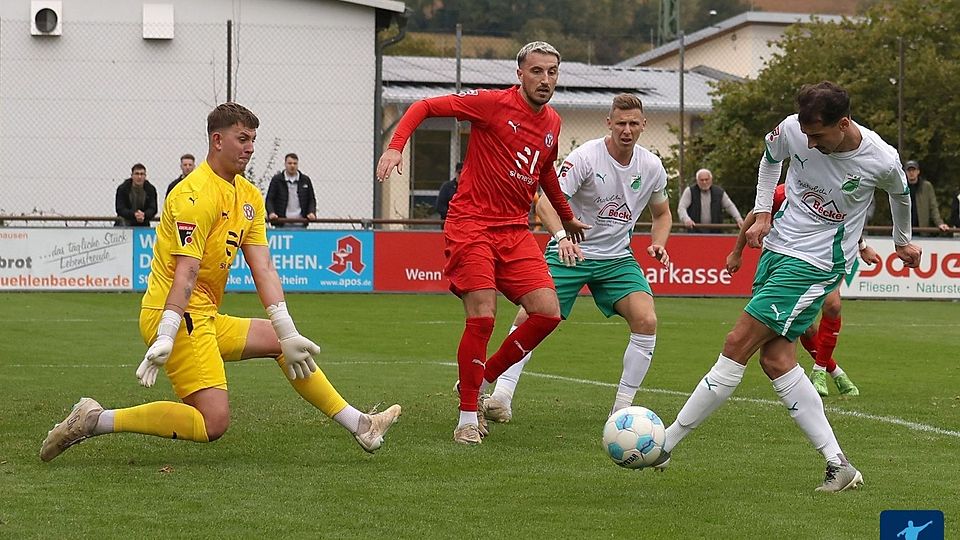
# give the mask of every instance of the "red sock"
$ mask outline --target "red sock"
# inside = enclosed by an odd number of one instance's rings
[[[480,386],[482,382],[488,342],[493,332],[495,319],[491,317],[475,317],[466,319],[465,329],[460,342],[457,355],[459,379],[460,411],[476,411]]]
[[[836,369],[837,365],[832,356],[837,344],[837,340],[841,325],[841,318],[832,319],[825,316],[821,318],[817,336],[817,345],[816,364],[826,368],[827,372],[832,372]]]
[[[815,338],[808,337],[806,334],[801,334],[800,339],[801,344],[804,348],[810,355],[812,358],[816,359],[817,344]]]
[[[521,360],[525,355],[533,350],[548,335],[552,332],[561,321],[560,317],[549,317],[538,314],[530,314],[528,319],[507,336],[500,348],[488,359],[484,373],[484,379],[489,382],[493,382],[511,366]]]

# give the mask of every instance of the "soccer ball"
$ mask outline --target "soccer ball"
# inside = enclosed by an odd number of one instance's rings
[[[632,469],[641,469],[650,465],[660,456],[665,442],[665,430],[662,420],[651,410],[638,406],[631,406],[613,413],[606,422],[603,432],[603,446],[612,460],[619,466]]]

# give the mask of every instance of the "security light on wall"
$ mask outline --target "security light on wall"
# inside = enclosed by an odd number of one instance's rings
[[[62,35],[62,2],[59,0],[35,0],[31,2],[31,34],[37,36],[58,36]]]

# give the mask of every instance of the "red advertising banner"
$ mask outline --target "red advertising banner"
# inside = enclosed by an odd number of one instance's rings
[[[671,237],[667,247],[673,264],[667,269],[646,256],[646,248],[651,240],[648,234],[633,235],[631,245],[655,294],[670,296],[749,296],[760,250],[748,248],[744,251],[742,269],[732,276],[724,270],[726,256],[735,244],[736,237],[725,235],[676,235]],[[438,231],[394,232],[375,232],[374,251],[374,290],[380,292],[448,292],[448,283],[443,274],[443,234]],[[546,233],[535,234],[540,245],[545,246],[550,237]]]

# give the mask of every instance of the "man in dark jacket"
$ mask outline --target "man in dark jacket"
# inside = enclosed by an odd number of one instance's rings
[[[298,156],[292,152],[285,156],[285,169],[274,176],[271,180],[265,200],[265,204],[268,222],[278,218],[297,218],[316,219],[316,201],[315,192],[310,178],[298,170]],[[298,227],[305,228],[308,223],[288,223],[284,224],[275,224],[276,227]]]
[[[127,179],[117,188],[115,203],[116,213],[119,218],[116,223],[117,226],[150,227],[150,221],[156,217],[158,210],[158,201],[156,188],[146,179],[146,170],[144,164],[136,163],[131,170],[131,177]]]

